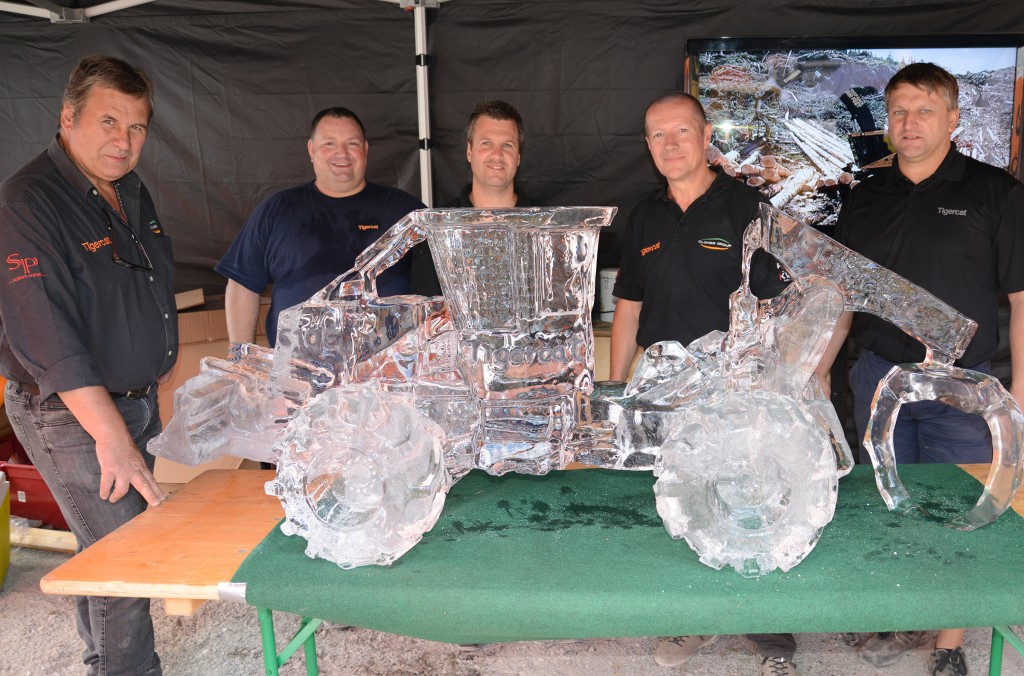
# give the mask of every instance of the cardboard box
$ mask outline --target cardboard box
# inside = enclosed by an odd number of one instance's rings
[[[222,358],[226,357],[229,344],[227,338],[226,315],[223,309],[179,312],[179,351],[177,363],[169,381],[160,386],[159,403],[162,423],[167,426],[173,414],[173,394],[186,381],[199,373],[201,358],[208,356]],[[231,456],[223,456],[211,462],[193,467],[157,457],[154,475],[159,483],[170,484],[184,484],[208,469],[259,468],[259,463]],[[257,324],[256,344],[267,346],[264,326],[269,308],[269,297],[261,300],[260,314]]]

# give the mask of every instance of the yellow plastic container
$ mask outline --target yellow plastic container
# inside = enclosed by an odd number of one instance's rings
[[[0,471],[0,587],[2,587],[9,566],[10,556],[10,484],[7,482],[4,474]]]

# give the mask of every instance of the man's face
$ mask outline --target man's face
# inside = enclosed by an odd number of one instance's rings
[[[518,129],[514,120],[498,120],[485,116],[479,116],[475,122],[471,139],[467,146],[467,159],[471,166],[474,183],[496,189],[506,188],[513,183],[520,161]]]
[[[707,166],[706,155],[711,136],[711,126],[704,124],[693,104],[685,100],[673,99],[652,106],[648,111],[645,119],[646,141],[658,171],[671,182],[687,181]]]
[[[147,99],[134,97],[110,88],[98,85],[90,89],[77,116],[69,106],[62,106],[60,118],[61,138],[65,149],[75,164],[94,185],[105,186],[123,177],[136,166],[147,137],[150,111]]]
[[[924,165],[937,167],[948,152],[951,132],[955,129],[959,118],[959,108],[949,110],[947,102],[938,90],[930,92],[911,84],[901,83],[891,92],[887,105],[889,134],[892,145],[897,150],[900,166]]]
[[[324,194],[333,197],[342,197],[358,193],[365,185],[365,177],[368,149],[368,145],[358,124],[350,118],[324,117],[319,123],[313,136],[308,143],[308,149],[316,177],[316,186]]]

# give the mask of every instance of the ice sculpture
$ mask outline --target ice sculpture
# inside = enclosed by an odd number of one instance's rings
[[[767,235],[766,249],[797,273],[814,272],[835,281],[846,297],[846,310],[874,313],[905,331],[926,347],[926,359],[920,364],[895,366],[877,387],[864,443],[870,454],[879,491],[890,509],[905,511],[914,509],[953,528],[968,530],[989,524],[1009,508],[1019,490],[1024,469],[1024,416],[1015,400],[993,376],[952,366],[953,361],[964,353],[976,329],[975,323],[927,292],[899,276],[820,235],[781,212],[762,205],[761,221],[774,221]],[[992,434],[993,458],[983,493],[970,511],[948,518],[934,517],[912,500],[897,475],[892,433],[901,404],[932,399],[984,417]]]
[[[388,565],[415,545],[440,516],[449,480],[443,464],[441,436],[431,421],[420,416],[403,397],[377,392],[370,388],[341,387],[325,391],[300,411],[276,444],[280,452],[276,479],[268,484],[268,492],[282,499],[287,517],[281,528],[286,535],[298,534],[307,539],[306,555],[329,559],[345,569],[370,564]]]
[[[914,507],[895,473],[890,430],[901,403],[923,398],[937,399],[986,416],[993,433],[996,462],[977,507],[946,524],[965,529],[987,524],[1007,508],[1020,486],[1022,413],[996,380],[949,365],[967,346],[974,329],[971,322],[917,287],[765,204],[744,237],[744,281],[731,298],[729,332],[712,332],[687,346],[664,342],[648,347],[630,383],[594,383],[591,320],[598,229],[611,221],[615,208],[589,207],[501,210],[421,210],[400,221],[358,258],[354,267],[306,302],[282,312],[275,352],[247,345],[238,364],[207,358],[201,374],[177,391],[173,422],[149,448],[194,463],[224,452],[278,461],[278,476],[266,486],[286,507],[285,533],[305,536],[308,552],[347,567],[390,563],[407,551],[437,521],[448,486],[473,468],[541,474],[577,460],[604,468],[656,470],[656,504],[670,534],[685,539],[707,565],[755,576],[794,566],[810,552],[834,511],[838,481],[853,465],[838,419],[812,373],[843,310],[872,311],[895,324],[928,346],[924,364],[895,367],[880,387],[868,434],[879,488],[891,509]],[[378,297],[375,277],[423,239],[429,239],[445,295]],[[748,285],[750,259],[762,247],[784,264],[794,283],[775,299],[757,300]]]
[[[174,394],[174,416],[162,433],[150,442],[148,451],[176,462],[193,465],[207,462],[223,455],[233,455],[261,461],[277,460],[272,448],[275,439],[297,410],[315,393],[325,390],[334,384],[334,374],[311,364],[293,360],[286,369],[272,371],[273,351],[253,344],[243,345],[240,359],[234,362],[210,357],[203,358],[200,365],[200,374],[188,380]]]

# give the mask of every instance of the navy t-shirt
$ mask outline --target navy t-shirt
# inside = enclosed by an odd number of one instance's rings
[[[271,346],[275,345],[278,314],[283,310],[305,301],[352,266],[357,255],[379,238],[392,225],[410,212],[424,206],[419,200],[400,190],[369,183],[358,194],[340,198],[327,197],[311,182],[273,194],[257,207],[229,249],[214,270],[256,293],[262,292],[268,284],[273,284],[271,308],[267,318],[266,331]],[[382,296],[408,293],[410,257],[406,256],[377,279],[378,293]]]

